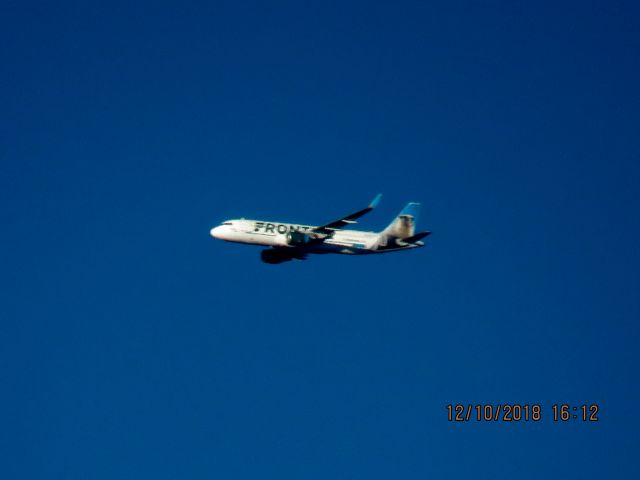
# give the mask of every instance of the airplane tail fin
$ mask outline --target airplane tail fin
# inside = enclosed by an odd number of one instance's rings
[[[384,236],[402,239],[413,237],[415,233],[416,220],[420,210],[420,204],[418,203],[411,202],[404,207],[404,208],[398,215],[389,225],[386,229],[381,232]]]

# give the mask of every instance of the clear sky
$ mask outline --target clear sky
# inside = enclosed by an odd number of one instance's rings
[[[4,1],[0,18],[0,246],[0,474],[1,478],[140,479],[571,478],[640,478],[638,357],[639,327],[640,36],[635,2],[161,2],[28,2]],[[379,208],[361,221],[361,229],[382,229],[408,200],[423,202],[419,228],[433,231],[426,248],[411,252],[355,258],[333,255],[274,266],[259,262],[259,248],[225,243],[208,237],[209,229],[225,219],[243,217],[319,224],[364,207],[377,192],[385,194]],[[542,404],[543,420],[537,423],[449,423],[447,403]],[[599,423],[552,421],[552,403],[599,404]]]

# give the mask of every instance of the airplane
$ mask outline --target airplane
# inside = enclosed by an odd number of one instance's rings
[[[315,226],[256,220],[241,219],[227,220],[210,230],[210,235],[215,238],[231,242],[265,246],[271,247],[261,251],[261,260],[268,264],[278,264],[296,259],[305,260],[308,254],[346,254],[350,255],[384,253],[413,249],[424,246],[423,238],[432,233],[428,231],[415,233],[415,223],[421,204],[413,202],[408,203],[386,228],[380,232],[349,230],[342,228],[355,224],[357,219],[374,209],[378,204],[382,195],[378,194],[367,207],[339,219],[320,226]]]

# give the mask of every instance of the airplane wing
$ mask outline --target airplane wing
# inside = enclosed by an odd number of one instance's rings
[[[378,204],[382,195],[378,194],[367,207],[354,213],[348,215],[340,219],[315,228],[310,232],[322,234],[331,234],[335,230],[340,229],[350,224],[355,224],[357,219],[374,209]]]

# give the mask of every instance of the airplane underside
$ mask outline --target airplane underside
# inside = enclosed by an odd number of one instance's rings
[[[274,264],[282,263],[296,259],[299,260],[306,260],[309,255],[337,254],[348,255],[363,255],[387,253],[418,248],[425,245],[421,242],[418,244],[396,247],[376,249],[371,249],[353,248],[336,245],[322,244],[315,246],[293,248],[281,247],[272,248],[261,251],[261,259],[264,263]]]

